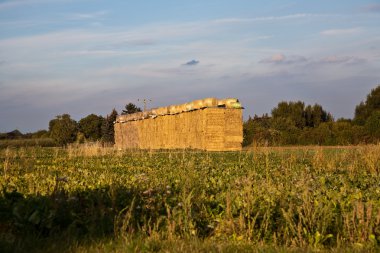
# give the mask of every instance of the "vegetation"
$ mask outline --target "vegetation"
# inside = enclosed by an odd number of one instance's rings
[[[102,116],[98,116],[94,114],[91,114],[83,118],[78,122],[78,126],[79,130],[84,136],[87,140],[91,141],[95,141],[100,139],[102,135],[101,127],[103,123],[104,119]]]
[[[182,151],[172,152],[122,151],[87,144],[81,147],[53,148],[25,148],[0,150],[0,252],[29,252],[90,252],[161,251],[168,252],[187,251],[220,252],[261,251],[274,252],[283,251],[309,252],[320,251],[378,251],[380,240],[380,146],[361,146],[342,149],[283,149],[257,148],[248,152],[211,153]]]
[[[75,141],[78,132],[78,128],[77,123],[75,120],[71,119],[70,115],[66,114],[62,114],[64,115],[59,115],[54,119],[49,122],[49,131],[51,136],[57,144],[62,145],[66,145]]]
[[[105,120],[103,120],[103,123],[101,127],[102,136],[101,138],[102,142],[114,144],[114,123],[116,120],[118,114],[116,110],[114,108],[110,114],[106,116]]]
[[[132,103],[128,103],[125,107],[125,108],[126,109],[122,110],[122,114],[132,114],[137,112],[141,112],[142,111],[141,108],[137,107],[136,105]]]
[[[27,138],[23,139],[8,139],[0,140],[0,148],[7,148],[7,147],[11,148],[28,147],[32,147],[36,146],[41,147],[53,147],[57,146],[53,139],[49,138]]]
[[[260,117],[256,115],[243,123],[243,146],[272,146],[295,145],[344,145],[375,144],[380,141],[380,85],[370,92],[365,100],[356,106],[354,119],[339,119],[335,121],[332,115],[319,104],[307,105],[301,101],[281,101],[271,112],[271,116],[265,114]],[[111,113],[105,117],[92,114],[80,119],[78,123],[67,114],[59,115],[49,122],[49,131],[41,130],[34,133],[23,134],[17,130],[7,133],[0,133],[0,146],[10,145],[21,146],[39,145],[40,141],[8,141],[17,139],[53,138],[55,145],[60,146],[75,142],[79,143],[99,141],[108,145],[114,144],[114,127],[113,123],[116,119],[118,113],[114,108]],[[141,113],[141,109],[132,103],[128,103],[121,114]]]
[[[376,143],[380,141],[380,85],[368,95],[366,101],[362,102],[356,107],[354,120],[344,119],[334,120],[332,115],[324,110],[322,106],[317,104],[313,105],[306,105],[302,101],[293,102],[281,102],[272,110],[271,117],[267,115],[250,117],[244,124],[244,146],[255,145],[267,145],[271,146],[282,145],[353,145],[371,143]]]
[[[366,101],[362,102],[358,105],[357,105],[355,109],[355,113],[354,122],[359,125],[364,125],[369,117],[374,113],[375,113],[380,110],[380,86],[378,86],[378,87],[372,90],[371,90],[370,94],[367,95]]]

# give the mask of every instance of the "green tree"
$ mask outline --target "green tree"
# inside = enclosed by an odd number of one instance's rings
[[[359,105],[356,106],[355,110],[354,123],[360,125],[365,125],[367,119],[371,116],[372,112],[376,110],[380,110],[380,86],[379,84],[376,88],[371,90],[370,94],[368,94],[365,102],[362,101]]]
[[[84,134],[84,136],[87,140],[94,141],[98,140],[102,137],[102,133],[101,128],[104,120],[105,120],[102,116],[98,116],[94,114],[91,114],[81,119],[78,123],[79,131]]]
[[[298,141],[301,131],[301,129],[296,126],[296,122],[294,122],[291,118],[283,117],[273,117],[271,121],[271,126],[273,130],[277,133],[276,137],[273,141],[275,145],[293,145],[298,143]]]
[[[116,120],[118,114],[116,110],[114,108],[111,113],[108,115],[106,117],[103,121],[103,123],[101,127],[102,137],[102,141],[108,143],[114,143],[114,123]]]
[[[276,107],[272,109],[272,116],[274,119],[279,118],[288,119],[293,122],[294,122],[294,124],[297,128],[301,128],[305,127],[305,123],[304,111],[305,105],[302,101],[292,102],[293,101],[288,102],[282,101]]]
[[[321,105],[317,104],[313,105],[314,106],[308,105],[305,109],[304,114],[305,122],[307,127],[318,127],[321,123],[333,121],[331,114],[326,112]]]
[[[60,145],[66,145],[75,141],[76,137],[78,131],[77,122],[71,118],[69,114],[62,114],[64,115],[59,115],[54,119],[49,122],[49,130],[51,138],[53,138],[56,143]]]
[[[250,116],[247,121],[243,123],[243,146],[248,146],[253,144],[256,145],[271,145],[276,138],[276,132],[270,128],[271,124],[271,119],[266,113],[260,117],[256,115],[252,119]]]
[[[380,139],[380,110],[375,110],[377,111],[373,111],[372,113],[366,121],[365,126],[364,125],[366,133],[370,142],[378,142]]]
[[[32,134],[32,138],[48,138],[49,136],[49,132],[46,130],[39,130],[33,133]]]
[[[128,103],[125,107],[125,108],[126,109],[122,110],[122,114],[132,114],[137,112],[141,112],[142,111],[141,108],[137,107],[136,105],[132,103]]]
[[[318,127],[312,128],[311,135],[308,137],[312,139],[312,143],[314,144],[321,145],[333,145],[334,143],[334,141],[332,129],[333,122],[322,122]]]

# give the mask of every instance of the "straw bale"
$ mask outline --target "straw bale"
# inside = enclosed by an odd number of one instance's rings
[[[180,107],[178,108],[180,113],[185,112],[187,111],[186,106],[186,104],[182,104],[178,106]]]
[[[193,105],[194,109],[200,109],[204,108],[203,101],[204,100],[195,100],[194,102],[193,100]]]
[[[185,111],[190,111],[194,110],[194,103],[192,102],[188,103],[186,103],[185,106],[186,110],[185,108]]]
[[[175,114],[181,113],[182,111],[181,105],[175,105]]]
[[[126,121],[126,115],[120,115],[119,117],[118,115],[116,121],[118,122],[122,121]]]
[[[206,107],[216,107],[218,104],[218,100],[215,98],[205,98],[207,99],[203,99],[203,106]]]
[[[225,99],[218,99],[217,103],[218,107],[226,106],[225,105]]]
[[[169,111],[168,108],[169,107],[161,107],[157,109],[157,114],[161,116],[163,115],[167,115]]]
[[[169,109],[169,114],[175,114],[176,112],[176,105],[171,105],[167,108]]]
[[[238,109],[221,107],[212,107],[184,112],[181,110],[191,108],[192,102],[175,107],[171,107],[173,113],[180,111],[181,113],[161,115],[154,118],[150,117],[143,120],[133,121],[122,123],[118,120],[115,124],[115,142],[117,147],[129,148],[152,149],[173,149],[184,148],[201,149],[214,151],[221,150],[240,150],[242,141],[242,110]],[[160,115],[164,110],[157,109],[150,111],[151,114],[156,113]],[[217,104],[216,98],[213,102],[211,99],[208,105]],[[197,102],[198,106],[201,103]]]

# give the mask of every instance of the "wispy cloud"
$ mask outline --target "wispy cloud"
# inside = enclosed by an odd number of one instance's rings
[[[6,0],[0,3],[0,10],[5,10],[10,8],[28,6],[26,5],[45,4],[51,4],[65,2],[69,2],[74,0]]]
[[[363,10],[367,12],[380,12],[380,3],[377,3],[373,4],[367,5],[363,7]]]
[[[243,23],[247,23],[265,21],[279,21],[283,20],[300,19],[306,18],[317,17],[322,16],[317,14],[303,13],[299,13],[297,14],[278,16],[267,16],[251,18],[231,18],[219,19],[213,20],[214,23],[221,24],[228,24]]]
[[[67,18],[70,20],[82,20],[95,19],[103,17],[109,13],[108,11],[104,10],[102,11],[100,11],[88,13],[72,13],[67,15]]]
[[[292,64],[303,63],[308,61],[308,59],[302,56],[297,55],[293,55],[289,56],[288,57],[283,54],[275,54],[268,58],[265,58],[259,61],[259,63],[280,64]]]
[[[295,64],[303,64],[303,66],[308,68],[312,66],[314,67],[319,66],[319,67],[335,65],[337,66],[342,65],[347,65],[345,66],[352,65],[363,64],[369,61],[366,58],[357,56],[341,55],[334,55],[322,57],[309,57],[307,58],[303,56],[296,55],[290,56],[286,56],[283,54],[275,54],[270,57],[260,60],[259,63],[264,64],[288,65]]]
[[[321,34],[327,36],[332,36],[349,35],[356,34],[360,32],[361,32],[361,28],[356,27],[356,28],[338,29],[331,29],[322,31]]]
[[[329,57],[325,57],[318,61],[319,63],[326,64],[359,64],[364,63],[367,61],[366,59],[354,56],[327,56]]]

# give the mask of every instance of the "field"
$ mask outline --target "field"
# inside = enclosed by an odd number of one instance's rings
[[[343,252],[376,252],[380,250],[380,145],[345,148],[310,148],[289,149],[254,148],[250,151],[217,153],[186,151],[158,152],[142,151],[123,151],[111,148],[102,148],[95,145],[65,148],[17,148],[0,150],[0,188],[0,252],[210,252]]]

